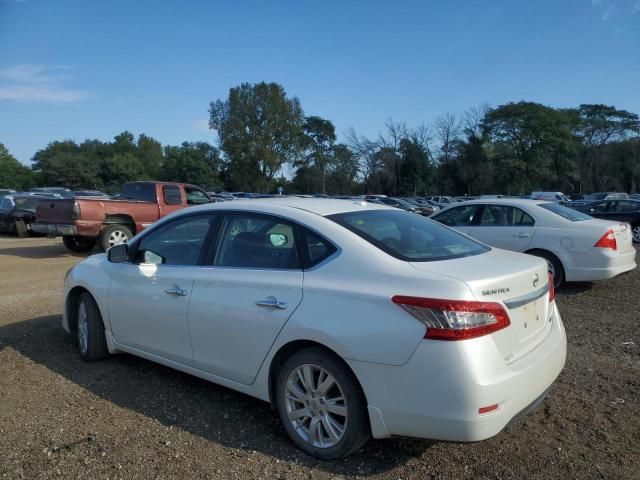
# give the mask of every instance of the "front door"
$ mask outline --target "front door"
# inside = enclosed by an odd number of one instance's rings
[[[194,283],[189,314],[189,322],[196,368],[209,372],[224,378],[244,384],[252,383],[277,336],[302,299],[303,273],[300,264],[293,226],[281,218],[249,213],[234,213],[227,216],[221,231],[212,266],[200,270]]]
[[[108,300],[109,318],[114,338],[118,343],[183,364],[192,364],[193,360],[187,317],[194,281],[202,261],[207,235],[214,217],[210,215],[200,215],[183,217],[164,225],[145,236],[132,249],[131,263],[108,264],[111,285]]]

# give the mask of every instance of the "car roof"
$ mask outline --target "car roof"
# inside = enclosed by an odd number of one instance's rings
[[[389,206],[370,202],[348,199],[308,198],[292,197],[275,197],[255,199],[238,199],[238,201],[230,202],[207,204],[197,208],[208,210],[208,209],[215,210],[220,209],[259,210],[263,207],[268,206],[276,206],[304,210],[319,215],[324,216],[361,210],[365,207],[369,210],[398,210]]]
[[[453,205],[458,206],[474,204],[507,204],[515,206],[519,205],[525,207],[534,205],[555,203],[543,200],[524,199],[518,198],[502,198],[491,198],[468,200],[462,203],[462,205]]]

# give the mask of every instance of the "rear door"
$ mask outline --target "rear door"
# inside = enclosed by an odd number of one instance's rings
[[[252,383],[263,361],[281,329],[302,300],[303,273],[300,264],[296,236],[293,225],[278,217],[249,213],[234,213],[228,215],[220,231],[217,250],[210,266],[199,271],[194,283],[189,314],[189,322],[196,368],[200,369],[242,384]]]
[[[535,222],[533,217],[520,208],[512,206],[499,204],[485,204],[479,222],[473,223],[468,231],[469,235],[489,245],[499,248],[515,251],[525,251],[531,243],[536,230]]]

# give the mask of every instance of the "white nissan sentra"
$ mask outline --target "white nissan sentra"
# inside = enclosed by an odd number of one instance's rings
[[[487,439],[541,402],[565,364],[566,338],[545,261],[533,256],[491,248],[434,221],[386,206],[344,200],[281,198],[216,204],[190,208],[166,217],[132,239],[130,243],[90,257],[73,267],[65,278],[63,327],[76,335],[81,357],[93,361],[124,351],[271,402],[276,407],[288,435],[303,451],[322,459],[342,458],[361,447],[370,438],[404,436],[463,442]]]

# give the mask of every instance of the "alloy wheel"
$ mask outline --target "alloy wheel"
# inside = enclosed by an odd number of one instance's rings
[[[128,242],[128,237],[126,233],[120,230],[116,230],[110,233],[108,240],[109,246],[110,247],[112,247],[116,245],[125,244]]]
[[[636,243],[640,243],[640,225],[634,227],[632,232],[633,238],[633,239]]]
[[[289,422],[299,437],[311,445],[318,448],[331,448],[338,444],[346,432],[348,417],[346,399],[342,389],[335,378],[326,370],[318,365],[308,364],[303,364],[294,369],[288,377],[285,387],[285,406]]]

